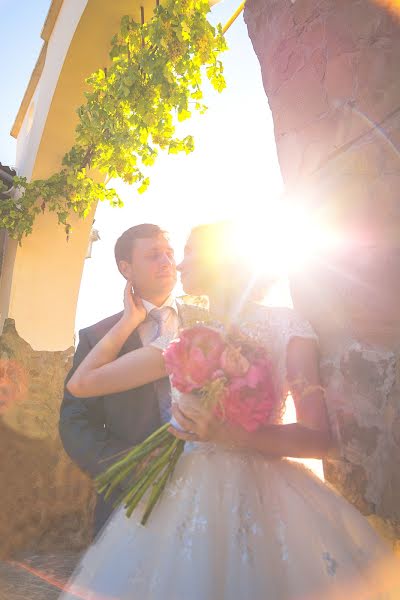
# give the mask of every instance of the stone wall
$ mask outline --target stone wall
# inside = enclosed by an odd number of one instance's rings
[[[0,451],[1,461],[0,478],[1,498],[0,521],[0,557],[9,556],[22,548],[27,551],[30,547],[38,552],[62,548],[81,549],[90,541],[91,524],[94,498],[91,483],[71,462],[64,452],[58,434],[58,418],[64,379],[71,365],[74,348],[61,352],[36,352],[17,334],[13,320],[7,320],[0,341]]]
[[[352,502],[394,538],[400,538],[400,155],[400,26],[396,14],[385,9],[386,2],[363,0],[247,0],[245,18],[252,42],[260,62],[264,85],[273,116],[276,142],[282,173],[291,201],[306,205],[321,221],[340,232],[341,244],[316,255],[306,271],[291,278],[294,305],[308,317],[320,335],[323,379],[332,426],[340,446],[340,459],[325,462],[326,477]]]

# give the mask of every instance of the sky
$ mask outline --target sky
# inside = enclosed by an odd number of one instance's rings
[[[31,74],[39,54],[43,42],[39,36],[50,4],[49,0],[0,0],[0,55],[2,59],[2,90],[0,96],[0,163],[12,166],[15,161],[15,140],[9,134]]]
[[[76,318],[76,331],[122,309],[123,282],[116,268],[113,256],[113,246],[120,233],[129,227],[142,222],[155,222],[168,230],[179,260],[181,256],[185,240],[192,225],[228,218],[241,219],[250,238],[252,225],[268,218],[269,207],[278,202],[282,186],[274,142],[272,118],[262,84],[260,68],[241,15],[226,33],[229,49],[222,57],[224,63],[227,87],[220,95],[209,86],[205,85],[205,102],[209,109],[204,115],[197,115],[181,125],[182,133],[192,133],[195,140],[195,151],[190,155],[162,155],[156,165],[149,172],[152,184],[146,193],[138,195],[134,188],[117,182],[111,182],[118,189],[125,203],[124,209],[117,209],[101,204],[97,209],[95,227],[99,232],[100,240],[93,244],[92,257],[85,261]],[[13,0],[0,0],[1,29],[2,33],[0,43],[3,70],[2,80],[7,82],[7,93],[0,96],[0,162],[13,166],[15,158],[15,142],[9,133],[41,46],[40,32],[49,6],[49,0],[19,0],[17,9]],[[227,21],[239,4],[238,0],[225,0],[213,8],[210,18],[214,23]]]

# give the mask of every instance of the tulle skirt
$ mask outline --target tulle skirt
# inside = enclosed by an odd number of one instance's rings
[[[304,466],[288,460],[268,460],[259,454],[230,451],[204,444],[188,444],[162,497],[145,526],[138,524],[144,506],[139,507],[129,520],[122,509],[117,509],[104,529],[82,559],[60,599],[115,600],[327,600],[333,599],[386,600],[400,598],[400,588],[396,588],[396,565],[390,551],[359,512]]]

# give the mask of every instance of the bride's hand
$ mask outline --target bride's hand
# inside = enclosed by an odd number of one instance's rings
[[[132,282],[128,280],[125,287],[124,294],[124,312],[122,318],[123,322],[133,331],[135,329],[145,320],[147,313],[142,301],[140,297],[132,291]]]
[[[198,409],[184,406],[185,413],[180,409],[177,403],[172,403],[172,413],[178,424],[185,431],[180,431],[171,426],[168,431],[179,439],[186,441],[207,442],[213,442],[230,447],[239,445],[243,445],[245,432],[242,428],[233,426],[219,420],[210,411],[199,411]]]

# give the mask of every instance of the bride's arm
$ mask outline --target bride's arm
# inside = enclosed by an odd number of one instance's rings
[[[323,458],[333,450],[333,444],[325,404],[323,391],[320,384],[318,365],[318,352],[316,342],[302,338],[294,338],[290,343],[288,349],[287,370],[292,396],[296,405],[297,423],[268,425],[250,434],[242,428],[222,423],[207,415],[188,412],[184,415],[177,406],[173,406],[173,413],[179,424],[191,434],[172,431],[178,438],[190,440],[212,441],[226,445],[232,445],[258,451],[270,457],[317,458]]]
[[[333,451],[333,442],[326,408],[324,391],[321,385],[319,373],[319,360],[317,343],[312,339],[296,337],[289,342],[287,354],[287,374],[290,391],[295,405],[297,422],[291,424],[271,425],[259,431],[254,441],[255,447],[269,456],[303,458],[323,458]]]
[[[140,299],[132,295],[131,288],[131,282],[128,282],[125,289],[124,300],[125,311],[122,317],[88,354],[80,364],[67,384],[68,391],[75,397],[89,397],[114,393],[138,387],[164,377],[166,373],[161,349],[151,346],[140,348],[117,358],[122,347],[129,336],[140,324],[146,316],[146,312]]]

